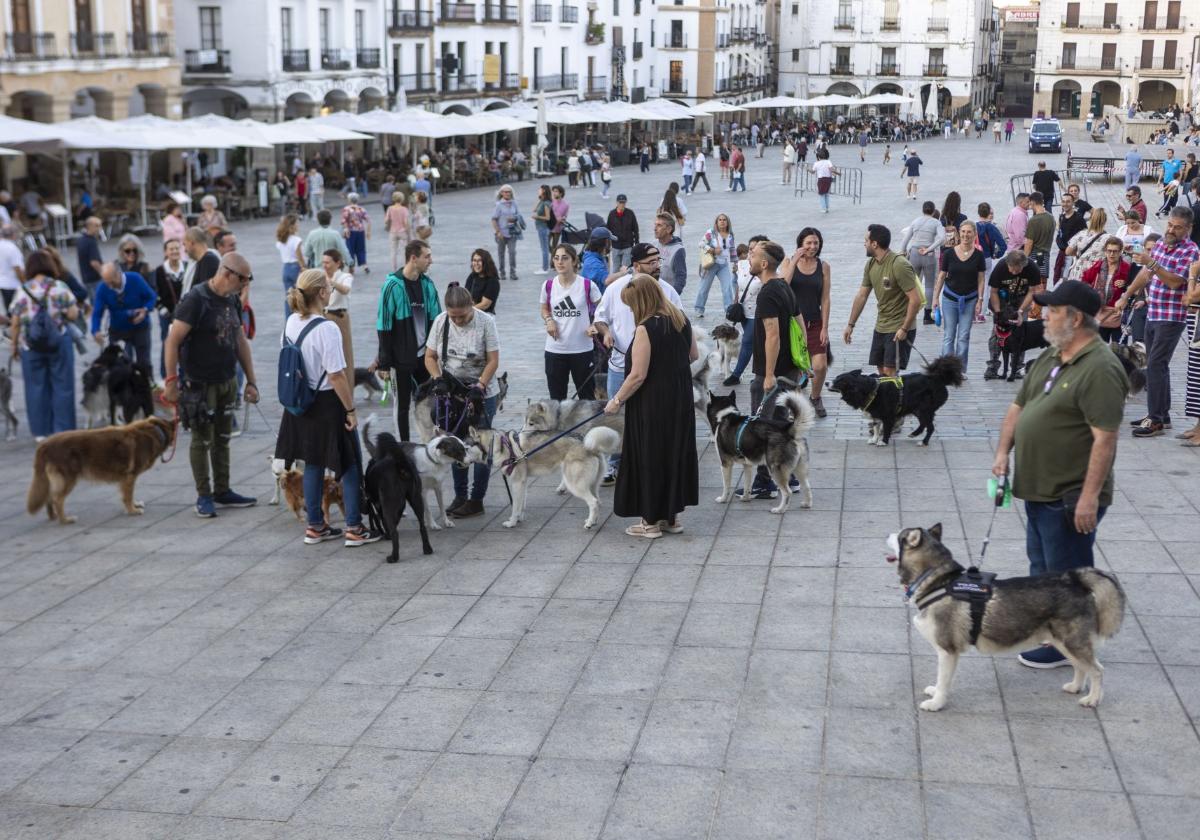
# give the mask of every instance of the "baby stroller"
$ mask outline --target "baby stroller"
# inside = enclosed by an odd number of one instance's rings
[[[562,224],[561,235],[561,242],[580,247],[586,246],[592,230],[604,225],[604,221],[598,214],[587,212],[585,216],[585,229],[580,229],[565,220]]]

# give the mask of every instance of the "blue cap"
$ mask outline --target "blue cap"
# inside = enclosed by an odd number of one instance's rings
[[[606,239],[613,242],[617,241],[617,237],[605,226],[599,226],[592,229],[589,238],[589,243]]]

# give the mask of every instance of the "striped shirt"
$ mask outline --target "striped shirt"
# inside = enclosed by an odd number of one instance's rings
[[[1151,278],[1147,292],[1147,320],[1183,322],[1186,318],[1188,308],[1182,303],[1186,290],[1186,283],[1174,289],[1162,282],[1155,273]],[[1173,246],[1169,246],[1164,238],[1156,243],[1151,254],[1153,260],[1171,273],[1186,277],[1191,264],[1200,259],[1200,247],[1188,239],[1182,239]]]

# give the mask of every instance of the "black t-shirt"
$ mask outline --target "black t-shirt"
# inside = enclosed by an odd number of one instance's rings
[[[1092,211],[1093,207],[1089,202],[1081,198],[1077,198],[1075,201],[1075,212],[1081,216],[1086,215]]]
[[[1047,169],[1045,170],[1039,170],[1032,175],[1032,182],[1036,190],[1042,193],[1047,204],[1052,203],[1055,193],[1055,183],[1060,181],[1058,174],[1052,170]]]
[[[947,275],[943,285],[955,295],[962,296],[978,292],[978,278],[981,273],[986,271],[986,261],[981,250],[973,248],[965,261],[960,258],[955,248],[950,248],[942,253],[940,268]]]
[[[1070,218],[1060,213],[1057,231],[1057,243],[1061,249],[1065,249],[1072,238],[1078,233],[1086,229],[1087,223],[1084,217],[1084,212],[1076,208]]]
[[[494,314],[495,306],[500,290],[500,280],[496,277],[483,277],[471,271],[465,282],[465,287],[472,296],[474,303],[479,304],[485,297],[492,302],[484,311]]]
[[[757,297],[754,332],[753,372],[757,376],[766,376],[765,322],[773,317],[778,323],[779,348],[774,374],[779,375],[789,374],[793,369],[790,353],[790,327],[791,319],[798,311],[794,295],[786,281],[776,279],[766,283],[762,286]]]
[[[1043,281],[1036,263],[1032,260],[1028,261],[1025,266],[1019,274],[1013,275],[1004,260],[999,260],[995,265],[989,278],[988,287],[1000,290],[1001,306],[1011,301],[1015,306],[1020,306],[1031,287],[1041,285]]]
[[[187,380],[209,384],[226,382],[235,376],[239,337],[242,333],[241,304],[236,296],[221,296],[214,293],[207,283],[191,289],[176,306],[174,318],[191,326],[181,351],[181,363]]]

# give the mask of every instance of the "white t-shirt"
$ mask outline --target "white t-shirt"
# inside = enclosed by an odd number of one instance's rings
[[[705,165],[706,161],[705,156],[702,152],[698,152],[694,159],[694,170],[697,174],[705,171]]]
[[[11,239],[0,239],[0,289],[9,290],[17,290],[20,286],[20,282],[16,273],[16,269],[23,270],[25,261],[20,249]]]
[[[763,284],[760,280],[750,274],[749,265],[749,260],[739,260],[738,266],[736,294],[738,300],[742,301],[745,315],[748,319],[756,318],[756,301]],[[746,294],[743,302],[742,294]],[[749,286],[749,292],[745,291]]]
[[[1130,232],[1127,225],[1122,225],[1117,231],[1115,235],[1122,240],[1125,246],[1130,246],[1141,245],[1144,241],[1145,237],[1155,232],[1151,226],[1143,223],[1141,232],[1136,233]]]
[[[610,368],[623,371],[625,364],[625,351],[629,349],[636,330],[636,326],[631,308],[621,300],[621,292],[632,280],[632,275],[627,274],[611,282],[606,288],[595,313],[595,320],[607,324],[614,338],[614,345],[610,359]],[[659,279],[659,285],[667,299],[678,308],[683,309],[682,301],[675,289],[668,283]]]
[[[349,307],[349,294],[343,294],[336,289],[331,287],[330,299],[327,308],[334,310],[345,309]],[[354,278],[351,273],[340,271],[335,274],[336,283],[352,288]]]
[[[832,177],[833,164],[827,159],[817,159],[812,165],[812,172],[819,178],[828,177]]]
[[[550,281],[550,295],[548,300],[546,288],[543,284],[540,296],[541,303],[549,305],[551,316],[557,325],[559,334],[557,338],[547,334],[545,345],[546,352],[567,354],[588,352],[593,347],[592,338],[586,334],[591,321],[585,297],[585,278],[577,275],[574,283],[565,289],[556,277]],[[601,300],[601,293],[597,283],[589,283],[591,300],[594,305]]]
[[[493,315],[475,309],[471,322],[462,328],[449,320],[446,311],[439,314],[431,326],[427,346],[435,351],[444,369],[459,377],[478,379],[487,365],[487,353],[499,350],[498,334]],[[486,387],[485,397],[493,397],[500,392],[494,376]],[[446,358],[441,358],[443,334],[448,322],[450,331],[447,340]]]
[[[328,376],[329,373],[344,370],[346,365],[342,344],[341,333],[336,324],[326,319],[315,327],[305,338],[300,347],[305,367],[306,378],[310,387],[317,388],[322,375],[326,373],[324,381],[320,383],[319,390],[329,390],[333,388]],[[286,321],[284,335],[294,343],[298,337],[314,316],[303,318],[294,312]]]
[[[294,234],[289,236],[286,243],[275,242],[275,246],[283,264],[298,262],[297,255],[297,249],[303,241],[300,236]]]

